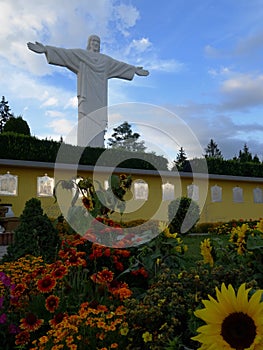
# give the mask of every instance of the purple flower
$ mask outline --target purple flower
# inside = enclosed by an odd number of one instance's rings
[[[4,307],[3,306],[4,301],[4,297],[0,297],[0,308]]]
[[[7,276],[4,272],[0,272],[0,280],[5,286],[10,287],[11,283],[11,281],[10,277]]]
[[[20,332],[20,331],[19,327],[14,324],[10,324],[8,328],[9,333],[12,334],[16,334]]]
[[[0,314],[0,324],[2,324],[6,323],[7,319],[7,317],[5,313],[4,312],[1,316]]]

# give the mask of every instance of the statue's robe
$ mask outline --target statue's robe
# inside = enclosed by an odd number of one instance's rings
[[[135,73],[136,67],[114,59],[106,55],[96,52],[80,49],[66,49],[50,46],[46,46],[46,56],[48,63],[55,65],[66,67],[77,75],[78,116],[78,131],[77,142],[79,146],[104,147],[104,136],[108,118],[107,112],[108,78],[118,78],[128,80],[132,80]]]

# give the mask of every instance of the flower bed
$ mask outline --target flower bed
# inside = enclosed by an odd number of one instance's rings
[[[130,243],[129,248],[108,246],[98,241],[98,237],[94,237],[94,225],[104,223],[103,238],[112,243],[117,235],[123,238],[117,241],[133,242],[130,232],[128,237],[122,234],[123,227],[106,216],[100,216],[100,219],[93,222],[83,237],[70,231],[67,223],[60,218],[55,225],[60,237],[58,250],[52,261],[36,254],[28,254],[10,261],[3,260],[0,269],[0,322],[1,344],[3,349],[57,350],[62,349],[80,350],[84,349],[99,350],[121,349],[134,350],[218,349],[263,350],[263,305],[262,301],[263,277],[263,220],[250,224],[242,222],[229,228],[227,232],[211,235],[201,240],[199,255],[193,260],[183,238],[176,233],[171,233],[168,226],[163,223],[147,223],[149,230],[158,231],[147,243],[134,245]],[[97,203],[93,203],[93,211]],[[103,232],[99,230],[99,238]]]

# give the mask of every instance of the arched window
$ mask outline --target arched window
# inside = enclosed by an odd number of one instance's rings
[[[49,177],[46,173],[45,175],[41,177],[37,177],[37,193],[38,197],[51,197],[53,196],[54,182],[54,178]]]
[[[253,189],[253,193],[254,203],[263,203],[263,192],[261,188],[258,187]]]
[[[200,200],[199,199],[199,187],[196,185],[192,184],[187,186],[187,196],[193,200],[196,201]]]
[[[18,180],[18,176],[16,175],[11,175],[10,172],[5,173],[7,174],[1,175],[0,176],[0,193],[1,195],[12,196],[16,196],[17,194]]]
[[[167,201],[174,200],[175,197],[174,192],[174,185],[169,183],[170,182],[166,182],[168,183],[162,184],[162,199],[163,201]]]
[[[237,186],[233,188],[233,201],[237,203],[239,203],[243,202],[243,189],[241,187]]]
[[[134,199],[137,200],[147,200],[148,198],[148,184],[143,180],[138,180],[134,181]]]
[[[217,185],[211,187],[211,198],[212,202],[221,202],[222,200],[222,187],[221,187]]]

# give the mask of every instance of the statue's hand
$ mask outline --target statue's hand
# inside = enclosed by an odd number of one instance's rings
[[[149,71],[148,70],[144,70],[143,67],[136,67],[135,73],[140,76],[145,76],[149,75]]]
[[[37,53],[44,53],[46,52],[46,48],[43,44],[38,42],[32,43],[33,42],[28,42],[27,45],[29,49]]]

